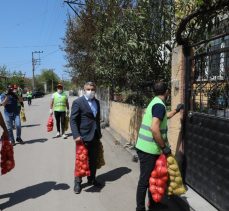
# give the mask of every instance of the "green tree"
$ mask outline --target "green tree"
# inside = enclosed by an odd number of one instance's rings
[[[108,85],[114,87],[136,90],[141,90],[143,84],[147,80],[152,81],[162,79],[168,80],[169,76],[169,55],[165,49],[165,44],[171,40],[171,19],[170,15],[173,15],[172,6],[171,1],[164,1],[142,0],[136,1],[106,0],[95,1],[85,1],[85,8],[81,12],[77,18],[69,18],[65,40],[65,50],[67,54],[68,66],[72,68],[71,72],[73,77],[77,77],[78,81],[85,78],[93,80],[102,85]]]
[[[53,69],[44,69],[42,70],[40,75],[36,77],[36,88],[37,90],[41,90],[44,91],[44,85],[46,82],[47,86],[47,91],[50,92],[54,91],[56,87],[56,85],[60,82],[60,78],[58,76],[54,71]]]
[[[4,65],[0,67],[0,74],[1,78],[0,89],[1,91],[6,89],[6,86],[9,84],[15,84],[20,87],[23,88],[26,86],[25,73],[24,75],[22,71],[16,71],[16,70],[12,72],[10,70],[6,69],[8,68]]]
[[[5,91],[7,84],[8,78],[10,74],[10,72],[8,71],[6,66],[4,65],[2,66],[0,66],[0,92],[1,92]]]
[[[169,45],[171,40],[171,17],[173,14],[173,5],[168,1],[142,1],[138,1],[138,2],[138,4],[134,6],[130,4],[124,8],[119,5],[119,10],[112,10],[112,14],[110,14],[106,11],[101,11],[101,19],[103,20],[113,15],[112,24],[104,24],[104,21],[100,21],[99,29],[96,38],[95,46],[96,46],[95,56],[96,60],[95,64],[97,76],[102,80],[102,84],[108,85],[114,88],[130,90],[138,93],[136,98],[140,98],[148,94],[149,99],[152,97],[152,90],[147,89],[151,87],[154,81],[161,80],[170,81],[170,53],[165,45]],[[119,1],[115,1],[117,6],[120,1]]]

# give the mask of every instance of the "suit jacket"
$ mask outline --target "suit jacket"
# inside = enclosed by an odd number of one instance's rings
[[[97,130],[97,132],[100,139],[102,137],[101,133],[100,122],[100,105],[99,100],[95,99],[97,106],[97,114],[95,118],[93,114],[93,113],[85,97],[83,96],[82,96],[73,101],[73,102],[71,110],[70,120],[70,124],[72,132],[73,138],[75,139],[80,136],[81,136],[83,140],[87,142],[93,140],[95,134],[95,130]]]

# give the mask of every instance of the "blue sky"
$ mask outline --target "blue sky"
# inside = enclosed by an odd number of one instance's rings
[[[67,16],[68,12],[72,13],[70,7],[61,0],[10,0],[12,1],[5,0],[0,1],[0,66],[5,65],[11,72],[15,70],[19,71],[20,69],[28,77],[32,77],[32,51],[44,51],[40,56],[41,65],[36,65],[35,74],[41,73],[41,69],[48,68],[53,68],[60,78],[67,79],[68,75],[63,71],[67,69],[63,66],[66,64],[65,53],[59,48],[63,45],[62,38],[65,36]],[[36,60],[39,58],[39,54],[34,54]]]

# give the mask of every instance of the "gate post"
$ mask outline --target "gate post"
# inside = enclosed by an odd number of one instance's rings
[[[172,54],[172,60],[171,81],[171,109],[175,109],[178,103],[184,103],[185,87],[185,59],[183,51],[183,46],[179,46],[175,48],[174,47]],[[168,132],[169,142],[171,145],[172,152],[176,155],[178,160],[180,160],[183,153],[182,140],[182,127],[181,123],[183,116],[183,114],[181,110],[180,114],[175,115],[174,117],[169,120],[169,125]]]

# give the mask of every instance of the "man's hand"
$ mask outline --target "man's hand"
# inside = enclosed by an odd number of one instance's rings
[[[177,113],[180,112],[181,109],[184,109],[184,104],[181,104],[181,103],[177,105],[176,110]]]
[[[53,110],[51,108],[49,112],[51,116],[53,114]]]
[[[170,147],[166,146],[162,148],[162,151],[165,156],[166,154],[166,156],[171,154],[171,150]]]
[[[76,138],[75,141],[77,143],[79,143],[83,141],[81,137],[80,136]]]

